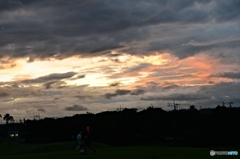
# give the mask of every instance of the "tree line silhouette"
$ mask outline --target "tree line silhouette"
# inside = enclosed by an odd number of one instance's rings
[[[165,111],[160,108],[149,107],[145,110],[139,111],[133,108],[129,109],[128,108],[121,110],[100,112],[96,114],[89,113],[83,114],[77,114],[71,117],[55,118],[46,118],[38,120],[27,120],[22,123],[21,131],[21,135],[25,138],[26,142],[47,142],[68,141],[75,140],[76,135],[79,131],[83,131],[86,124],[90,124],[93,129],[93,141],[96,141],[118,146],[119,145],[146,144],[152,143],[167,144],[175,144],[193,146],[239,146],[240,136],[240,108],[227,108],[224,106],[219,106],[213,109],[208,108],[208,109],[197,110],[193,105],[189,109],[181,110]]]

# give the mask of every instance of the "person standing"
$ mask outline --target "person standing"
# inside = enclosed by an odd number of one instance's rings
[[[91,148],[95,154],[96,152],[96,151],[91,142],[92,136],[91,132],[92,134],[92,129],[89,125],[87,126],[86,126],[85,130],[85,134],[84,138],[85,142],[85,153],[87,153],[87,148]]]
[[[77,150],[81,149],[82,143],[82,132],[81,132],[77,135],[76,139],[77,141],[77,145],[76,150]]]

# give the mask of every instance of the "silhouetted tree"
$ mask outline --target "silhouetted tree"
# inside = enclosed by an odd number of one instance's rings
[[[9,136],[9,129],[8,122],[10,121],[14,121],[13,115],[12,117],[11,115],[7,113],[8,114],[5,114],[3,118],[6,122],[8,134],[8,143],[10,141]]]
[[[9,121],[14,121],[13,115],[12,117],[11,115],[7,113],[8,114],[5,114],[3,118],[6,122],[7,125]]]

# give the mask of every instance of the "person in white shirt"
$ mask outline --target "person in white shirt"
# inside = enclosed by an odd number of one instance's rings
[[[81,132],[77,135],[76,140],[77,138],[77,144],[78,144],[76,148],[77,150],[81,149],[82,141],[82,133]]]

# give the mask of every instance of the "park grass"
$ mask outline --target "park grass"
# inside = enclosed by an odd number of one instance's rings
[[[178,147],[174,147],[152,146],[135,146],[119,147],[115,147],[99,143],[93,143],[98,152],[95,154],[89,149],[87,155],[80,155],[79,151],[75,150],[75,146],[76,146],[74,142],[61,142],[63,143],[39,144],[0,144],[0,159],[77,159],[81,158],[88,159],[176,159],[180,158],[185,159],[203,159],[212,158],[209,153],[211,149],[210,148],[200,148]],[[236,150],[238,149],[220,148],[211,148],[214,150],[219,151]],[[214,156],[214,158],[237,158],[240,156]]]

